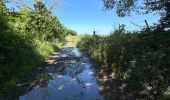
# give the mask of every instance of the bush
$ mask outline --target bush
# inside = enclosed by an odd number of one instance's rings
[[[35,7],[35,9],[31,10],[24,8],[21,9],[20,12],[12,12],[13,14],[12,15],[7,12],[3,11],[1,11],[2,6],[0,5],[0,38],[0,95],[10,95],[12,91],[19,79],[29,74],[34,69],[41,64],[56,50],[62,45],[63,41],[62,41],[65,37],[66,36],[64,27],[63,26],[57,18],[57,17],[53,15],[51,11],[48,10],[42,2],[36,2]],[[0,0],[0,3],[3,3],[2,0]],[[3,8],[6,9],[5,5]]]
[[[66,29],[66,33],[67,35],[71,35],[76,36],[77,34],[77,32],[73,30],[69,29]]]
[[[145,91],[145,93],[149,94],[147,97],[151,99],[156,98],[160,98],[164,93],[169,85],[170,81],[170,67],[169,69],[170,64],[169,59],[170,61],[170,42],[169,40],[170,36],[169,31],[159,32],[155,31],[148,33],[147,31],[135,32],[131,33],[129,32],[125,32],[124,28],[122,28],[122,29],[114,31],[114,32],[107,36],[84,36],[78,44],[78,47],[82,49],[84,51],[90,54],[93,59],[102,64],[107,66],[109,72],[115,72],[116,74],[117,79],[122,80],[123,80],[129,83],[130,90],[141,92],[141,91]]]

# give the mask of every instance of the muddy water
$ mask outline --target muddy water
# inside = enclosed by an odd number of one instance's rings
[[[89,61],[88,57],[83,56],[76,48],[77,47],[65,47],[60,50],[60,52],[54,54],[51,60],[49,60],[48,65],[43,67],[44,68],[39,68],[39,72],[33,80],[27,84],[27,88],[26,89],[24,85],[24,92],[20,94],[17,98],[20,100],[104,100],[104,98],[99,92],[99,86],[97,83],[97,79],[92,65]]]

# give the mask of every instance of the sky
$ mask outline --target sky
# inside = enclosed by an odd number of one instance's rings
[[[85,34],[87,33],[92,34],[95,29],[97,35],[98,34],[103,35],[108,34],[118,28],[119,24],[125,24],[128,31],[135,31],[140,30],[141,25],[142,26],[145,26],[145,24],[144,20],[148,20],[147,21],[150,26],[153,25],[154,21],[156,24],[160,18],[160,16],[158,15],[149,14],[145,15],[137,15],[136,13],[132,13],[131,16],[122,17],[118,17],[114,10],[110,11],[106,11],[102,10],[103,8],[102,0],[56,0],[58,4],[57,5],[56,9],[53,10],[54,14],[59,18],[62,24],[66,27],[74,30],[78,32],[78,34]],[[30,5],[32,4],[31,0],[27,0],[28,4],[30,3]],[[44,0],[50,3],[53,0]],[[134,24],[138,24],[140,26],[135,26]]]
[[[95,30],[97,34],[107,34],[112,31],[118,28],[119,24],[125,24],[128,31],[132,31],[139,30],[141,26],[144,26],[145,24],[144,20],[147,20],[148,24],[151,25],[155,22],[159,22],[158,21],[160,17],[159,15],[148,14],[146,15],[138,15],[135,13],[131,14],[131,16],[122,17],[118,17],[114,10],[110,11],[106,11],[102,10],[103,7],[102,0],[62,0],[59,4],[58,8],[53,12],[59,17],[59,18],[63,24],[67,27],[77,31],[80,34],[88,33],[92,33]],[[138,27],[131,23],[133,23],[138,24],[139,26]]]

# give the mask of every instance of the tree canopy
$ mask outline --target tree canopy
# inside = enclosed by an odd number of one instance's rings
[[[170,26],[170,0],[141,0],[143,1],[143,5],[140,5],[138,4],[140,0],[103,0],[104,9],[107,10],[117,9],[116,10],[116,12],[119,17],[123,17],[127,15],[131,15],[130,14],[132,11],[136,11],[141,13],[144,9],[144,13],[154,13],[152,12],[160,14],[161,16],[159,27],[164,28],[169,28]]]
[[[63,41],[66,36],[66,31],[64,26],[60,21],[57,16],[55,16],[52,12],[52,11],[44,2],[39,0],[35,0],[34,4],[32,4],[32,9],[27,6],[18,7],[17,10],[10,10],[12,6],[7,6],[7,0],[0,0],[0,96],[3,95],[7,95],[11,94],[12,90],[15,86],[19,79],[29,73],[35,68],[45,61],[48,57],[62,45],[64,41]],[[22,1],[26,4],[26,0],[9,0],[8,4],[9,3],[16,1]]]

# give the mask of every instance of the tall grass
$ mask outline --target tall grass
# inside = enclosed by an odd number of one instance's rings
[[[66,37],[67,43],[65,46],[76,46],[77,42],[80,40],[81,36],[79,35],[69,35]]]
[[[17,36],[14,36],[10,34],[7,36],[1,34],[2,37],[3,35],[3,38],[0,38],[1,47],[2,46],[6,45],[6,48],[1,48],[0,52],[4,54],[5,55],[5,59],[0,64],[0,81],[0,90],[1,88],[0,94],[2,94],[9,95],[12,91],[19,79],[29,74],[30,74],[30,72],[38,66],[39,66],[55,51],[59,49],[60,46],[61,48],[62,43],[60,42],[56,39],[56,40],[52,42],[36,40],[31,42],[29,42],[23,39],[16,35]],[[10,38],[14,38],[13,40]],[[4,40],[5,38],[6,42]],[[11,42],[14,41],[16,42]],[[11,44],[12,43],[14,44]]]
[[[125,82],[129,83],[130,90],[135,91],[142,92],[148,94],[148,98],[153,99],[153,98],[157,99],[164,95],[164,93],[170,84],[170,67],[169,69],[170,64],[169,59],[170,61],[170,42],[168,38],[170,38],[170,36],[169,31],[165,31],[159,32],[155,31],[151,32],[144,31],[138,32],[132,32],[134,33],[127,32],[123,29],[120,29],[115,31],[109,35],[107,36],[100,36],[94,35],[92,36],[88,35],[84,36],[78,44],[78,46],[81,50],[86,52],[89,53],[92,58],[96,61],[103,65],[107,66],[108,72],[115,72],[116,74],[116,78],[120,80],[127,81]]]

